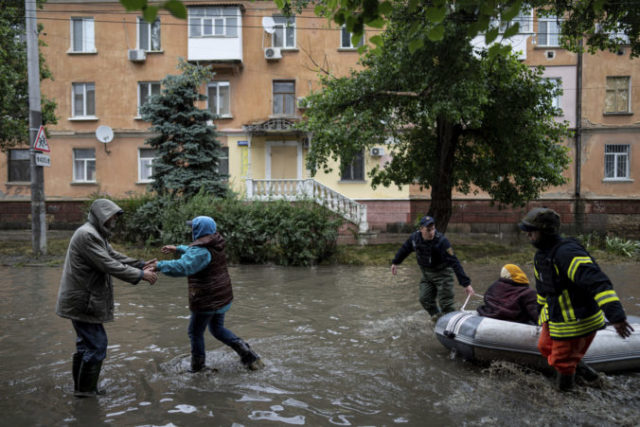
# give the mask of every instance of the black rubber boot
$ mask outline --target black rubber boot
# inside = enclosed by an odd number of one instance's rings
[[[259,356],[250,348],[249,344],[242,340],[243,339],[238,339],[238,341],[234,342],[231,346],[236,353],[240,356],[242,364],[251,370],[257,370],[265,367]]]
[[[575,374],[564,375],[557,372],[556,375],[556,386],[557,390],[561,392],[570,391],[574,388],[575,384]]]
[[[80,368],[82,361],[82,353],[77,352],[73,354],[72,363],[72,373],[74,385],[74,391],[75,393],[78,389],[78,379]]]
[[[596,381],[600,378],[598,372],[582,361],[577,365],[576,372],[576,376],[580,378],[589,383]]]
[[[88,362],[82,361],[79,370],[77,384],[78,384],[77,389],[74,393],[74,396],[79,397],[95,397],[106,393],[102,390],[98,390],[97,386],[102,364],[102,361],[96,362]]]
[[[191,358],[191,367],[189,371],[189,372],[194,373],[198,372],[205,368],[205,364],[206,356],[198,356],[192,355]]]

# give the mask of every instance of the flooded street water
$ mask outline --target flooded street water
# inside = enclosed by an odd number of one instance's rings
[[[226,326],[248,342],[262,356],[266,368],[256,372],[245,371],[234,352],[206,334],[207,365],[216,370],[198,374],[187,374],[189,349],[186,280],[162,276],[154,287],[142,282],[135,287],[115,279],[116,321],[105,325],[110,342],[100,381],[108,394],[97,399],[74,399],[70,365],[75,340],[70,321],[56,316],[54,310],[61,268],[0,268],[0,424],[8,426],[29,425],[112,425],[124,426],[265,425],[536,425],[637,425],[640,421],[640,373],[609,375],[605,389],[579,387],[575,393],[559,394],[544,375],[499,362],[487,368],[450,358],[447,350],[436,340],[431,322],[418,303],[418,269],[411,257],[393,279],[387,267],[357,267],[286,268],[267,266],[240,266],[230,268],[236,300],[226,317]],[[613,281],[628,314],[640,315],[640,265],[603,266]],[[482,294],[498,275],[500,266],[464,265],[476,291]],[[455,286],[458,306],[464,301],[462,288]],[[475,299],[469,308],[475,308],[481,300]]]

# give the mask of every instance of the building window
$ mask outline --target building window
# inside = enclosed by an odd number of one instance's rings
[[[621,76],[619,77],[606,77],[606,84],[605,113],[630,113],[630,76]]]
[[[71,52],[95,52],[94,20],[93,18],[71,18]]]
[[[500,33],[504,33],[508,27],[512,26],[518,23],[519,27],[518,33],[521,34],[533,33],[533,10],[523,5],[520,11],[517,16],[510,21],[506,21],[500,20],[499,25],[499,29]]]
[[[73,178],[74,182],[95,182],[95,172],[96,168],[95,153],[95,149],[90,148],[88,149],[73,149],[74,164],[73,171]]]
[[[161,86],[160,82],[138,82],[138,115],[140,115],[140,109],[143,105],[147,103],[152,96],[159,95]]]
[[[295,83],[292,81],[273,81],[273,114],[278,115],[293,116],[295,109]]]
[[[138,20],[138,48],[147,51],[161,51],[160,20],[156,19],[153,24],[146,22],[143,18],[139,17]]]
[[[95,116],[95,83],[72,83],[72,117],[78,117]]]
[[[605,179],[615,180],[618,179],[629,179],[629,157],[630,145],[618,145],[620,144],[611,145],[607,144],[605,147]]]
[[[346,181],[364,181],[364,155],[362,151],[355,155],[352,161],[348,164],[343,164],[341,168],[341,180]]]
[[[222,175],[228,176],[229,174],[229,151],[228,147],[221,147],[220,149],[222,153],[221,154],[218,160],[219,161],[218,168],[219,173]]]
[[[153,181],[152,177],[153,173],[153,161],[157,156],[157,150],[153,149],[145,148],[140,148],[138,154],[139,154],[138,171],[139,169],[138,180],[140,182],[149,182]]]
[[[189,9],[189,37],[209,37],[213,36],[224,37],[238,37],[238,8],[232,7],[195,7]]]
[[[208,109],[214,114],[218,116],[230,116],[230,87],[229,82],[219,81],[221,82],[212,82],[208,84]]]
[[[296,24],[295,17],[274,16],[273,18],[275,22],[275,31],[272,37],[272,47],[289,48],[296,48]]]
[[[353,49],[362,46],[364,43],[364,32],[358,43],[356,47],[352,43],[352,34],[347,30],[346,26],[343,25],[341,29],[341,48],[346,49]]]
[[[543,17],[539,16],[538,21],[538,33],[537,42],[539,46],[550,47],[559,47],[560,45],[561,26],[556,16]]]
[[[559,78],[544,78],[544,80],[553,84],[554,86],[554,90],[561,90],[562,86],[562,80]],[[557,92],[553,98],[552,102],[552,106],[557,109],[561,109],[561,93]]]
[[[10,149],[8,155],[8,182],[30,182],[30,149]]]

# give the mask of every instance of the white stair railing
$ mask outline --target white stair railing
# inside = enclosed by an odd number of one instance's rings
[[[251,200],[291,200],[310,199],[338,214],[359,227],[359,232],[368,232],[367,213],[366,205],[357,202],[326,186],[312,179],[270,179],[246,179],[246,190],[247,198]]]

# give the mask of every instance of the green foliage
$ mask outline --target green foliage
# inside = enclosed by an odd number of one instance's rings
[[[264,263],[271,262],[281,265],[310,265],[319,263],[335,254],[338,231],[342,220],[326,209],[310,201],[291,203],[283,201],[263,202],[246,202],[230,195],[223,198],[209,196],[204,190],[189,198],[151,198],[147,196],[138,196],[123,200],[114,200],[125,212],[114,234],[114,240],[151,245],[168,244],[187,244],[192,240],[191,231],[185,222],[197,216],[204,215],[213,217],[217,224],[217,228],[227,242],[226,253],[230,261],[240,263]]]
[[[162,82],[162,91],[160,95],[154,96],[140,109],[143,119],[152,122],[151,130],[157,134],[144,142],[158,151],[158,156],[153,163],[153,182],[150,187],[162,197],[166,196],[171,198],[177,196],[189,197],[195,194],[202,188],[210,195],[221,196],[227,193],[227,176],[219,173],[219,159],[222,154],[220,142],[216,139],[217,135],[212,121],[215,117],[209,110],[196,108],[195,102],[207,98],[198,92],[202,84],[213,79],[214,73],[207,67],[190,64],[180,59],[178,67],[183,73],[179,75],[168,75]]]
[[[451,194],[454,188],[466,194],[474,186],[489,193],[500,204],[520,205],[537,197],[547,187],[565,183],[562,173],[568,164],[567,148],[559,145],[568,134],[566,123],[557,123],[552,100],[558,89],[541,79],[541,70],[531,69],[508,52],[497,50],[493,56],[473,53],[465,14],[450,14],[437,26],[446,26],[442,41],[431,41],[427,34],[433,27],[419,9],[407,20],[410,10],[399,6],[383,34],[384,42],[378,53],[367,55],[363,60],[365,69],[344,78],[323,78],[323,90],[308,97],[307,120],[299,126],[314,135],[314,142],[307,158],[307,165],[314,174],[319,169],[330,172],[330,159],[342,164],[350,162],[356,154],[375,146],[386,145],[393,158],[383,167],[374,167],[369,173],[373,186],[407,185],[415,183],[431,190],[432,203],[430,210],[441,230],[445,230],[451,214]],[[422,26],[422,45],[412,45],[407,28]]]
[[[606,250],[615,254],[625,256],[630,258],[636,255],[640,252],[640,241],[635,241],[629,240],[615,236],[606,236],[605,240],[606,244]]]
[[[177,18],[186,19],[187,15],[187,11],[186,8],[182,2],[178,0],[169,0],[157,5],[150,5],[147,0],[120,0],[120,3],[124,6],[126,10],[131,11],[140,10],[146,22],[154,22],[159,11],[163,9],[169,12]]]
[[[28,83],[25,30],[25,1],[14,1],[2,2],[0,10],[0,149],[5,149],[20,143],[28,143],[29,139],[28,127],[29,121]],[[41,96],[42,124],[57,123],[55,115],[55,102]],[[51,74],[46,65],[44,58],[40,53],[40,79],[51,78]],[[42,31],[42,26],[38,25],[38,31]],[[43,1],[38,1],[40,8]],[[41,41],[39,45],[44,45]]]

